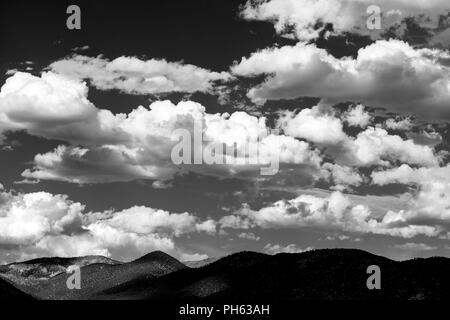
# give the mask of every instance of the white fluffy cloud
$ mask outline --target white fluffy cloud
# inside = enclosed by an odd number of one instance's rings
[[[104,90],[115,89],[132,94],[155,94],[173,92],[186,92],[191,93],[197,91],[210,91],[214,81],[224,81],[230,79],[230,75],[225,72],[215,72],[189,64],[185,64],[178,62],[168,62],[163,59],[157,59],[143,60],[133,57],[122,56],[110,61],[101,57],[90,57],[79,55],[74,56],[54,62],[50,65],[50,69],[55,72],[73,78],[90,80],[92,85],[99,89]]]
[[[389,135],[385,129],[370,127],[357,135],[356,139],[349,141],[346,146],[350,152],[351,157],[363,165],[387,165],[389,161],[399,161],[405,163],[427,166],[435,166],[439,164],[440,156],[435,154],[432,147],[415,144],[413,140],[403,140],[400,136],[394,135]]]
[[[263,249],[264,252],[271,255],[281,253],[299,253],[312,250],[315,248],[311,247],[308,247],[304,249],[299,248],[294,244],[290,244],[286,246],[283,246],[279,244],[274,244],[268,243]]]
[[[258,118],[251,116],[244,112],[235,112],[231,116],[225,115],[205,115],[205,123],[206,125],[204,138],[209,141],[219,142],[228,145],[236,143],[237,153],[237,157],[254,159],[258,154],[262,162],[268,162],[272,154],[276,154],[281,163],[302,164],[307,164],[317,168],[322,160],[318,151],[311,148],[309,144],[303,141],[299,141],[291,136],[274,134],[267,125],[264,117]],[[258,152],[254,151],[258,148]]]
[[[385,185],[391,183],[414,184],[420,184],[426,180],[433,180],[435,181],[444,179],[444,181],[448,179],[447,177],[450,172],[450,166],[434,168],[421,168],[415,169],[406,164],[402,164],[400,167],[387,170],[383,171],[376,171],[371,174],[374,183],[380,185]]]
[[[320,97],[332,102],[356,101],[371,106],[387,108],[391,111],[410,114],[416,114],[423,119],[450,119],[450,109],[447,102],[450,98],[450,68],[439,63],[439,60],[450,57],[447,51],[424,49],[415,49],[406,43],[396,40],[388,41],[379,41],[359,50],[356,59],[346,57],[338,59],[312,44],[299,43],[294,46],[286,46],[278,48],[269,48],[251,54],[249,58],[244,58],[231,68],[234,74],[249,77],[264,74],[268,75],[265,81],[249,90],[248,95],[255,102],[262,103],[269,99],[289,99],[305,96]]]
[[[47,122],[47,124],[82,121],[89,119],[96,111],[95,107],[87,100],[87,88],[85,84],[62,77],[52,73],[44,73],[41,78],[35,77],[28,73],[18,72],[7,79],[0,92],[0,105],[2,116],[2,125],[5,125],[7,119],[16,124],[30,122]]]
[[[215,232],[214,224],[210,225],[205,225],[206,222],[198,223],[198,218],[186,212],[178,214],[146,207],[142,206],[136,206],[123,210],[119,212],[115,212],[109,219],[96,222],[93,225],[105,225],[128,232],[134,232],[140,234],[159,233],[172,234],[176,236],[179,236],[183,234],[201,231]],[[211,224],[211,220],[207,220],[207,224]]]
[[[285,111],[279,119],[279,124],[286,134],[301,138],[320,144],[337,144],[347,139],[347,136],[344,132],[342,122],[332,114],[331,114],[324,110],[321,110],[321,106],[316,106],[309,109],[308,108],[301,110],[297,115],[290,111]]]
[[[180,257],[185,253],[176,244],[176,238],[186,234],[199,233],[213,234],[216,230],[216,223],[212,220],[202,220],[188,213],[174,213],[142,206],[136,206],[120,211],[92,212],[85,212],[84,205],[70,200],[64,195],[54,195],[46,192],[28,193],[29,194],[0,191],[0,261],[4,262],[7,253],[9,259],[24,259],[41,256],[75,256],[99,254],[122,260],[129,260],[154,250],[162,250]]]
[[[14,195],[13,193],[0,192],[0,243],[7,245],[27,245],[32,244],[38,241],[48,234],[60,234],[81,226],[81,213],[84,209],[83,205],[69,201],[66,196],[60,195],[54,195],[44,192]]]
[[[413,125],[413,124],[410,118],[400,119],[394,119],[390,118],[392,119],[388,119],[385,121],[385,125],[388,129],[399,130],[407,131],[412,129]]]
[[[379,216],[374,215],[369,207],[365,205],[352,203],[351,199],[337,190],[325,198],[304,194],[290,200],[281,200],[255,211],[246,205],[233,215],[225,219],[234,222],[233,228],[238,229],[240,222],[244,229],[251,225],[266,229],[291,229],[311,227],[327,230],[337,230],[359,234],[363,233],[379,234],[407,238],[411,238],[418,235],[437,236],[442,232],[443,227],[439,225],[414,223],[408,220],[409,217],[397,212],[388,211]],[[223,229],[231,226],[222,224]]]
[[[87,88],[84,83],[49,72],[37,77],[24,73],[17,73],[8,79],[0,92],[0,121],[2,132],[9,130],[26,130],[29,134],[70,142],[69,146],[60,146],[53,151],[37,155],[34,160],[34,168],[24,171],[23,176],[30,179],[44,179],[59,180],[77,183],[87,183],[121,181],[140,179],[166,180],[185,170],[196,170],[206,174],[231,174],[244,170],[255,170],[255,166],[240,165],[221,168],[201,166],[175,166],[171,158],[171,151],[179,141],[173,132],[177,129],[186,129],[193,137],[195,133],[194,128],[198,128],[206,143],[229,145],[236,143],[237,149],[237,157],[243,159],[253,159],[253,164],[266,166],[272,154],[279,155],[279,162],[318,167],[321,161],[318,151],[311,149],[308,144],[288,136],[283,136],[270,133],[265,118],[258,118],[242,112],[236,112],[232,114],[207,114],[203,105],[186,100],[175,105],[168,101],[158,101],[151,104],[149,108],[139,106],[128,114],[113,114],[108,110],[97,108],[87,100]],[[252,143],[261,156],[255,160],[256,152],[251,153],[245,148]],[[203,150],[192,150],[193,154]],[[222,149],[223,156],[226,150]]]
[[[336,188],[340,189],[344,189],[348,186],[359,186],[365,179],[354,169],[350,167],[345,166],[341,166],[337,164],[328,163],[324,163],[322,167],[322,175],[324,179],[330,181],[334,182]]]
[[[242,232],[242,233],[237,234],[238,238],[250,240],[255,241],[259,241],[261,238],[258,236],[251,232]]]
[[[407,163],[428,166],[435,166],[439,164],[440,158],[430,146],[416,144],[412,139],[404,140],[399,136],[395,135],[391,135],[384,129],[377,127],[369,127],[363,131],[357,134],[355,138],[347,135],[344,131],[342,120],[338,118],[332,110],[320,106],[316,106],[309,109],[304,109],[297,113],[287,111],[283,113],[278,122],[278,126],[282,128],[285,133],[295,137],[305,139],[320,146],[324,146],[327,154],[333,156],[337,164],[349,166],[356,166],[387,165],[391,162],[399,161],[403,163]]]
[[[58,139],[83,144],[88,144],[93,141],[97,143],[107,143],[126,139],[126,134],[116,128],[120,115],[116,117],[108,110],[98,110],[87,98],[88,89],[85,83],[69,79],[53,73],[43,73],[40,78],[27,73],[18,72],[7,79],[0,91],[0,135],[7,130],[27,130],[30,134],[52,139]]]
[[[427,17],[426,21],[428,27],[438,27],[439,15],[450,11],[450,4],[445,0],[434,0],[428,1],[414,0],[301,0],[260,0],[256,1],[248,1],[241,13],[244,18],[251,20],[260,20],[273,22],[277,32],[286,36],[293,37],[303,40],[307,40],[317,37],[322,29],[317,27],[318,23],[332,23],[335,33],[354,32],[377,37],[379,33],[367,29],[366,22],[368,17],[367,10],[369,6],[375,5],[380,7],[382,15],[382,26],[384,30],[397,24],[404,18],[423,14]]]
[[[144,150],[136,148],[130,149],[123,146],[116,146],[108,145],[96,147],[84,148],[60,145],[55,150],[42,154],[35,155],[33,169],[26,169],[22,174],[23,177],[30,180],[49,180],[69,182],[78,184],[95,183],[104,183],[118,181],[130,181],[138,179],[170,179],[178,170],[170,161],[170,157],[165,157],[157,158],[159,150],[155,149],[151,150]],[[167,148],[165,153],[170,155],[170,149]],[[150,151],[154,151],[153,155]]]
[[[320,105],[309,109],[303,109],[298,114],[286,111],[277,123],[287,135],[272,134],[264,117],[257,118],[244,112],[236,112],[232,114],[207,114],[203,105],[188,101],[175,105],[168,101],[153,102],[148,109],[140,106],[126,114],[113,114],[108,110],[97,108],[87,100],[87,88],[85,84],[53,73],[45,73],[39,78],[23,72],[10,77],[0,91],[0,121],[2,130],[26,130],[31,134],[51,139],[59,139],[71,143],[49,152],[35,156],[33,168],[23,171],[25,179],[56,180],[77,183],[90,183],[133,180],[138,179],[169,180],[176,174],[192,170],[204,174],[231,176],[244,170],[258,170],[254,164],[265,165],[271,161],[271,155],[276,154],[281,164],[293,164],[310,168],[311,174],[318,175],[322,160],[320,152],[310,147],[309,142],[325,147],[327,154],[336,158],[337,164],[347,166],[387,165],[391,161],[430,166],[438,164],[439,160],[430,146],[415,145],[413,141],[390,135],[382,129],[369,127],[354,138],[346,135],[343,130],[343,123],[329,107]],[[185,129],[194,136],[194,127],[199,128],[206,143],[229,145],[236,144],[237,158],[241,160],[240,164],[233,163],[223,166],[174,166],[170,153],[179,140],[173,134],[176,129]],[[345,121],[359,122],[365,116],[361,109],[355,109],[359,120],[348,120],[349,115],[343,114]],[[335,170],[334,178],[342,181],[345,177]],[[73,109],[66,115],[63,105],[67,105]],[[301,141],[294,138],[301,138],[308,141]]]
[[[345,113],[344,116],[344,120],[351,126],[364,128],[368,126],[370,124],[371,118],[370,114],[364,110],[364,106],[360,104],[359,104]]]
[[[374,172],[371,175],[373,183],[382,186],[392,183],[397,183],[416,186],[419,189],[411,197],[408,207],[398,213],[398,216],[402,219],[417,220],[419,221],[424,219],[446,223],[450,220],[450,165],[443,167],[421,168],[412,168],[408,165],[404,164],[397,168]]]

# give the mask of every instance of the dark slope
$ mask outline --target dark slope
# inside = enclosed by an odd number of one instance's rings
[[[0,300],[32,300],[33,298],[16,288],[12,285],[6,281],[2,279],[0,279]]]
[[[152,279],[186,268],[182,263],[170,256],[160,251],[157,251],[146,255],[132,262],[114,265],[104,264],[92,264],[81,268],[81,290],[68,290],[66,283],[69,276],[68,274],[61,274],[41,284],[38,290],[34,290],[34,294],[40,298],[45,299],[96,299],[98,293],[120,284],[130,282],[137,278],[141,279]]]
[[[274,301],[314,299],[337,299],[341,300],[354,299],[389,299],[393,300],[422,299],[450,299],[450,259],[441,258],[417,259],[404,262],[397,262],[359,250],[345,249],[329,249],[327,250],[318,250],[297,254],[280,254],[272,256],[249,252],[238,253],[222,259],[204,267],[193,269],[184,269],[156,279],[138,278],[103,291],[102,298],[109,299],[140,299],[189,300],[201,298],[212,301]],[[368,265],[378,265],[381,269],[381,278],[382,290],[368,290],[366,286],[368,276],[366,272]]]
[[[141,277],[106,290],[100,296],[104,299],[173,299],[184,296],[192,296],[205,297],[225,289],[228,285],[224,275],[228,274],[239,273],[247,267],[264,262],[269,256],[264,254],[252,252],[241,252],[226,257],[206,266],[195,269],[187,268],[167,275],[157,279],[145,279]],[[189,293],[185,294],[183,290],[190,290],[196,293]]]
[[[69,275],[64,273],[47,280],[42,280],[32,285],[18,288],[37,298],[48,299],[144,299],[181,301],[185,300],[228,301],[244,302],[249,301],[263,302],[320,299],[334,300],[373,299],[403,300],[412,299],[450,299],[450,259],[443,258],[416,259],[403,262],[398,262],[360,250],[348,249],[327,249],[295,254],[280,254],[273,256],[251,252],[241,252],[226,257],[199,268],[188,268],[177,260],[162,252],[153,252],[129,263],[115,265],[102,263],[91,264],[81,268],[82,290],[68,290],[66,284]],[[381,290],[368,290],[366,286],[368,275],[366,271],[369,265],[378,265],[381,269]],[[3,280],[0,284],[0,296],[19,297],[25,294]],[[44,262],[42,260],[30,265]]]

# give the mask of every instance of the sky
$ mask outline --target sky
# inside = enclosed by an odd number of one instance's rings
[[[246,249],[270,254],[339,247],[358,248],[398,260],[434,256],[450,256],[450,131],[450,6],[447,1],[362,0],[166,1],[128,1],[126,5],[104,1],[17,1],[0,4],[0,234],[0,264],[46,256],[103,255],[126,262],[158,249],[184,261],[218,257]],[[236,146],[236,152],[223,164],[175,162],[172,154],[180,140],[173,135],[178,129],[193,136],[198,128],[203,141],[191,144],[193,154],[209,145],[221,146],[214,153],[223,156],[223,146]],[[68,30],[66,8],[73,3],[81,8],[81,30]],[[260,170],[276,158],[278,165],[276,173],[267,176]],[[252,159],[256,163],[233,163],[233,159]],[[381,15],[374,17],[368,7],[377,6]]]

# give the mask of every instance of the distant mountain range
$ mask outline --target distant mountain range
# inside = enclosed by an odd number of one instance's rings
[[[174,258],[160,251],[153,252],[129,263],[122,263],[103,257],[96,256],[76,258],[46,258],[0,266],[0,298],[25,299],[31,298],[40,299],[145,299],[161,301],[180,301],[201,300],[213,302],[224,301],[274,301],[317,300],[446,300],[450,298],[450,259],[439,257],[398,262],[360,250],[352,249],[323,249],[294,254],[285,253],[273,255],[251,252],[241,252],[219,259],[211,259],[201,262],[183,264]],[[81,266],[81,290],[69,290],[66,285],[69,274],[65,273],[65,268],[74,264]],[[378,265],[381,270],[381,290],[369,290],[366,285],[367,278],[371,275],[366,272],[369,265]]]

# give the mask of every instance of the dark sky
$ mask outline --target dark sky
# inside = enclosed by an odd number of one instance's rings
[[[159,1],[129,0],[125,2],[97,0],[93,1],[16,1],[0,1],[0,81],[2,85],[9,76],[6,71],[16,69],[39,75],[50,63],[75,53],[74,47],[90,46],[87,50],[78,53],[92,57],[101,55],[110,60],[122,56],[132,56],[144,59],[162,58],[172,62],[180,61],[214,71],[228,71],[233,62],[249,55],[253,52],[269,47],[296,44],[296,40],[284,38],[276,33],[272,23],[268,22],[246,21],[239,16],[239,7],[247,1],[229,0]],[[68,194],[71,200],[86,204],[88,211],[100,211],[112,208],[120,210],[136,205],[140,205],[163,209],[172,212],[189,212],[205,218],[210,217],[217,219],[232,210],[239,209],[244,202],[256,209],[281,199],[290,199],[299,194],[298,190],[267,191],[263,188],[258,189],[252,181],[241,179],[222,179],[191,174],[175,178],[172,189],[152,189],[152,181],[139,181],[84,185],[42,180],[39,184],[15,184],[23,171],[31,166],[35,155],[46,152],[65,142],[48,140],[28,135],[24,132],[15,132],[8,135],[8,142],[14,146],[14,152],[0,149],[0,181],[6,188],[22,192],[46,191],[55,194]],[[243,249],[260,251],[267,242],[288,244],[295,243],[302,247],[357,246],[353,242],[337,242],[323,241],[328,233],[306,228],[302,230],[288,230],[276,233],[269,230],[259,230],[265,242],[250,242],[234,237],[206,237],[194,236],[184,245],[211,255],[218,255]],[[128,112],[140,105],[147,106],[155,97],[143,95],[132,95],[112,90],[104,91],[89,87],[89,100],[99,108],[109,109],[115,113]],[[359,48],[374,42],[369,37],[353,34],[337,35],[313,40],[319,48],[324,48],[336,57],[355,56]],[[275,117],[277,108],[294,109],[301,103],[305,108],[317,103],[317,98],[308,100],[269,101],[259,110]],[[195,93],[190,98],[205,105],[208,112],[232,112],[235,105],[218,105],[216,97],[208,94]],[[80,5],[82,17],[82,30],[68,30],[66,26],[66,8],[72,4]],[[377,252],[383,243],[386,248],[394,242],[391,238],[369,235],[358,246]],[[402,193],[406,187],[391,186],[387,188],[369,189],[374,193]],[[184,97],[175,94],[166,96],[176,102]],[[356,192],[368,193],[367,189],[362,188]],[[289,183],[289,175],[285,180],[287,187]],[[297,185],[298,189],[307,185]],[[245,87],[245,80],[240,84]]]
[[[25,1],[2,2],[1,6],[2,18],[0,23],[3,46],[1,54],[2,66],[20,61],[34,60],[38,62],[59,58],[69,53],[71,48],[87,45],[91,47],[89,54],[102,54],[112,57],[123,55],[163,57],[170,61],[182,61],[214,70],[226,70],[231,63],[257,49],[266,47],[274,43],[275,34],[272,25],[264,22],[250,23],[238,18],[238,8],[244,1],[209,1],[205,0],[189,1],[127,1],[125,6],[122,2],[100,1],[41,1],[37,2]],[[82,12],[82,30],[68,30],[66,26],[66,7],[71,4],[78,4]]]

